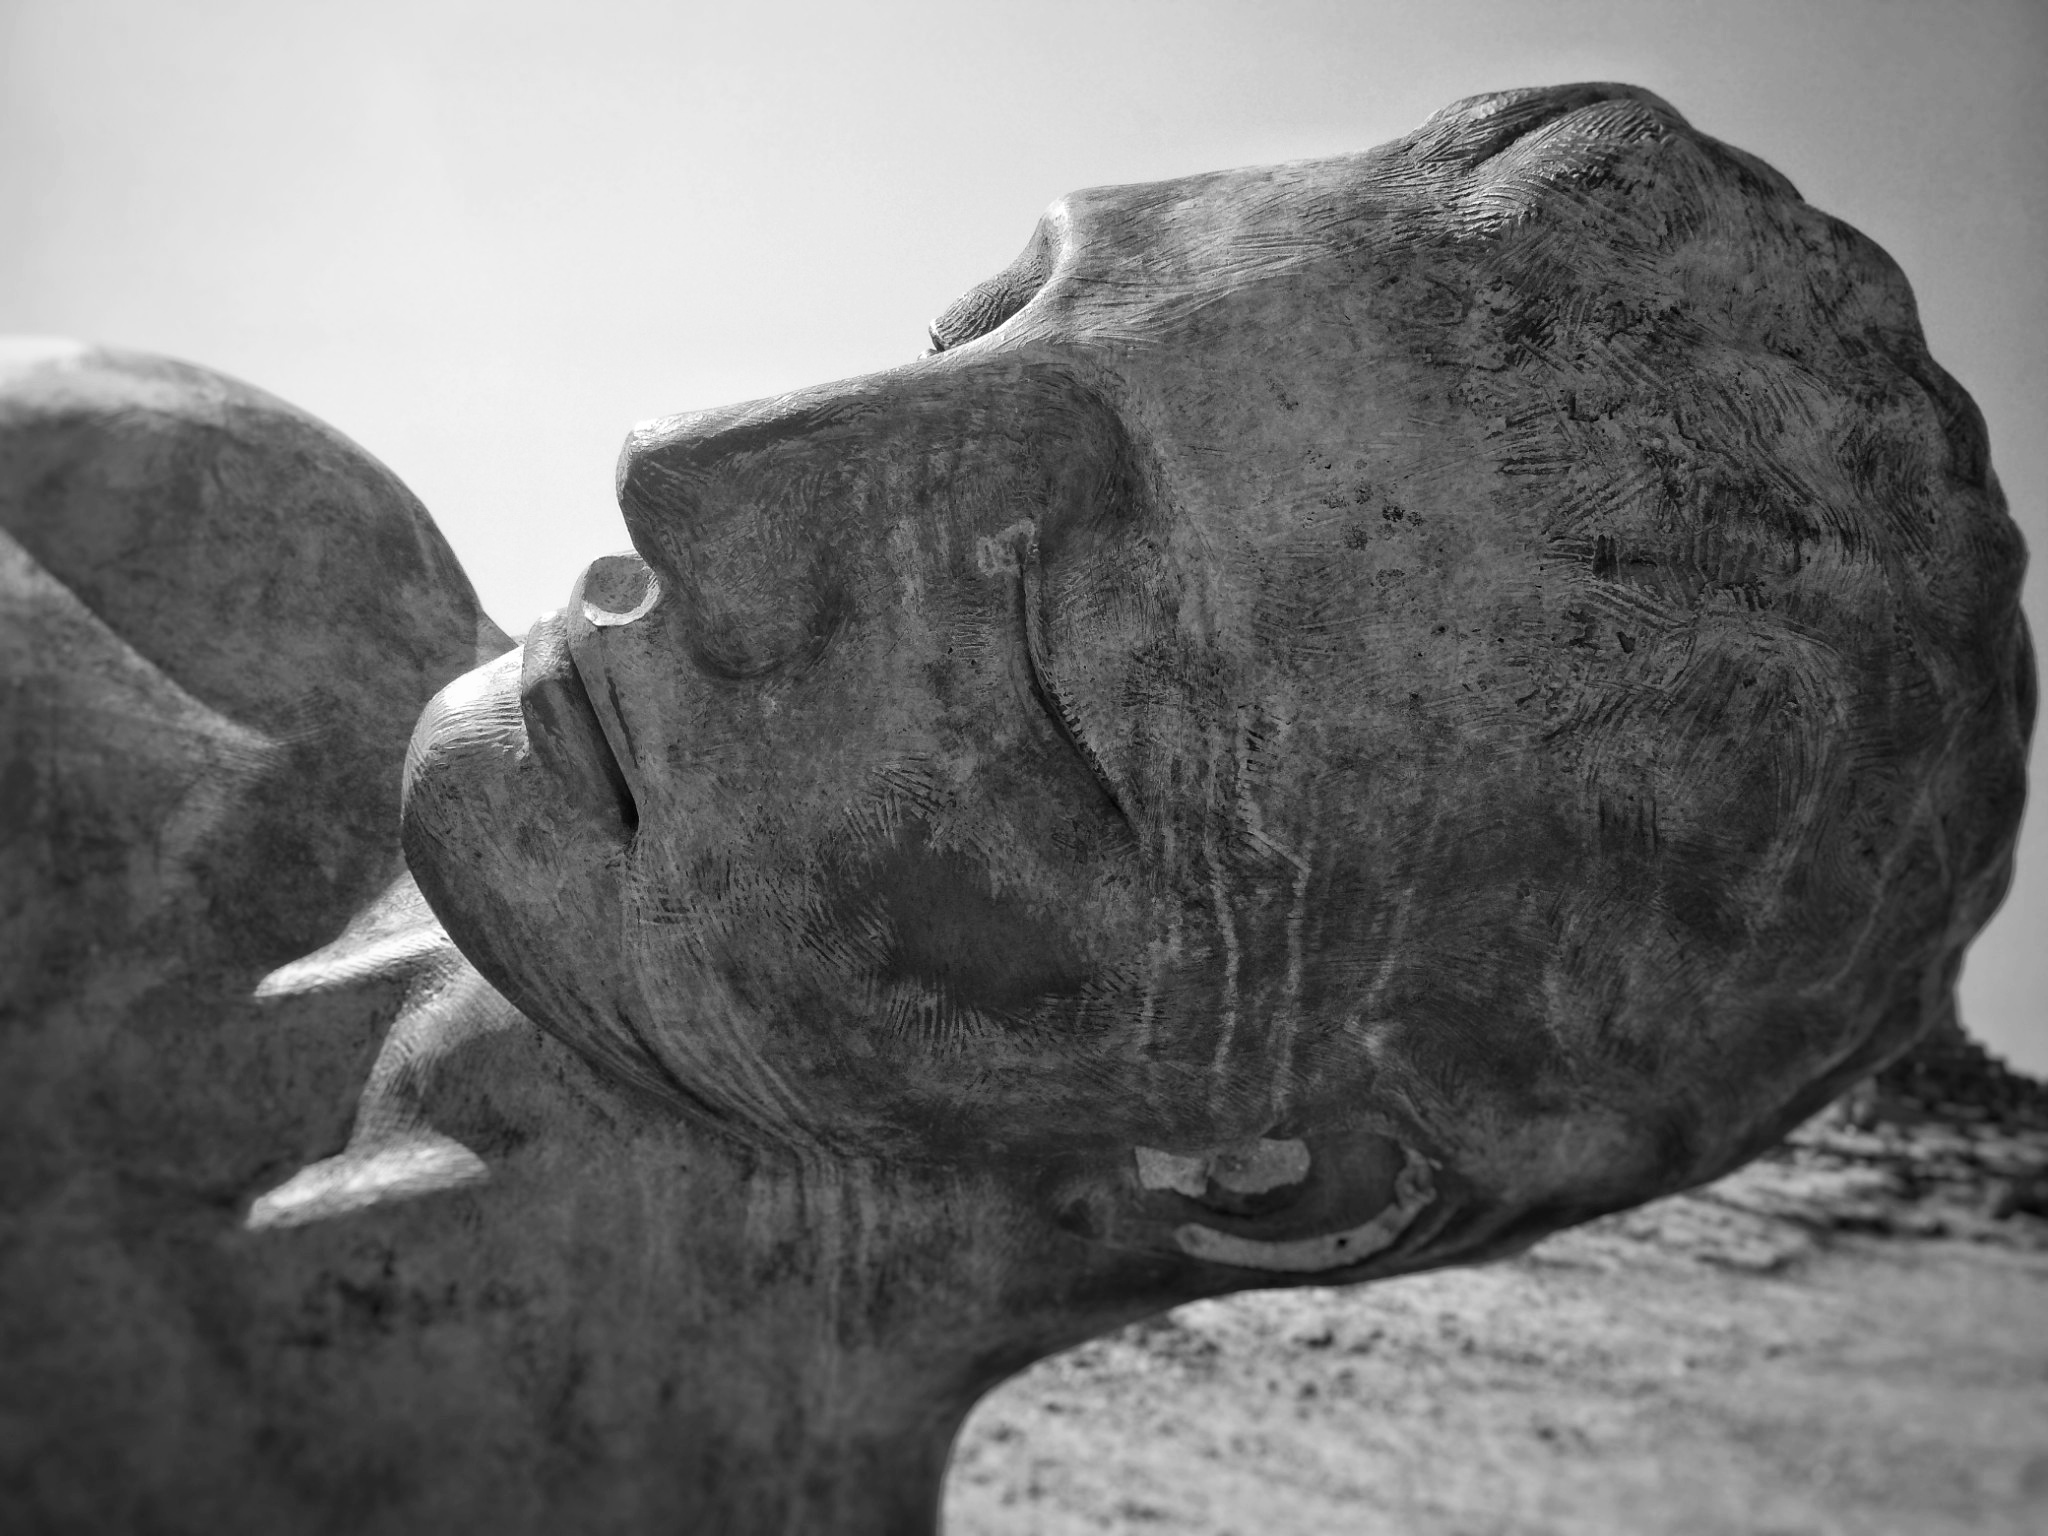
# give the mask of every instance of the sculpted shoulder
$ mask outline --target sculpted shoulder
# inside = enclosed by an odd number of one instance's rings
[[[60,984],[62,937],[46,930],[83,904],[39,905],[31,891],[102,884],[88,943],[101,954],[151,929],[153,950],[188,921],[265,968],[326,940],[400,868],[392,820],[405,741],[422,705],[450,678],[507,648],[423,507],[385,467],[332,429],[267,393],[186,363],[59,342],[26,341],[0,347],[0,677],[14,702],[1,729],[7,808],[9,923],[40,929],[9,944],[24,983]]]

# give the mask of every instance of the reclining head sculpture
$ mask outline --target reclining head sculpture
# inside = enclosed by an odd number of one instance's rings
[[[421,512],[346,444],[271,456],[327,490],[297,529],[223,534],[295,597],[242,615],[262,664],[184,688],[259,739],[235,802],[266,837],[214,859],[185,970],[225,994],[313,943],[342,938],[262,983],[272,1011],[381,986],[390,1026],[344,1150],[288,1178],[289,1121],[336,1134],[314,1061],[357,1060],[361,1029],[217,1036],[210,1066],[127,1053],[121,1063],[196,1103],[222,1052],[261,1057],[263,1092],[208,1114],[246,1153],[200,1212],[119,1227],[125,1264],[236,1295],[178,1347],[238,1359],[205,1430],[149,1424],[129,1497],[214,1501],[215,1528],[316,1510],[355,1530],[438,1516],[478,1528],[912,1529],[932,1519],[950,1434],[978,1393],[1035,1356],[1179,1300],[1248,1286],[1359,1281],[1510,1253],[1560,1226],[1709,1179],[1745,1160],[1949,1014],[1956,968],[2008,881],[2034,698],[2018,589],[2022,559],[1969,398],[1926,354],[1905,280],[1876,247],[1643,91],[1590,85],[1472,98],[1373,153],[1077,194],[1053,207],[1013,266],[944,312],[924,358],[881,374],[635,430],[617,484],[636,553],[598,560],[518,649],[502,649]],[[3,512],[28,555],[150,661],[218,642],[175,570],[127,609],[102,547],[140,378],[202,458],[197,399],[274,444],[319,430],[249,391],[164,365],[77,358],[20,372],[8,404]],[[89,1420],[137,1354],[98,1362],[53,1324],[47,1369]],[[403,769],[404,878],[372,813],[396,787],[401,730],[424,702]],[[209,470],[202,522],[278,494]],[[382,551],[303,574],[306,540]],[[240,1478],[240,1504],[192,1492],[201,1474]]]

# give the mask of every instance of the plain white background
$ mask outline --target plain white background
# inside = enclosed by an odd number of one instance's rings
[[[1656,89],[1705,130],[1764,156],[1820,205],[1877,238],[1912,278],[1932,349],[1986,411],[1996,467],[2035,549],[2048,548],[2048,170],[2048,0],[1669,0],[1179,3],[639,3],[275,3],[0,0],[0,331],[66,335],[176,355],[246,378],[326,418],[394,467],[432,509],[498,620],[514,633],[565,597],[575,570],[625,540],[610,494],[614,453],[631,422],[887,366],[921,351],[927,318],[1016,253],[1044,204],[1072,188],[1371,147],[1465,94],[1517,85],[1618,78]],[[2033,816],[2010,902],[1973,952],[1963,981],[1965,1023],[2020,1065],[2048,1069],[2048,817]],[[2027,590],[2038,621],[2048,578],[2037,564]]]

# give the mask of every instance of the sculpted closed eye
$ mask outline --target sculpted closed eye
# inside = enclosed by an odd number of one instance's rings
[[[1054,266],[1049,222],[1042,220],[1024,251],[1000,273],[971,289],[931,323],[929,331],[932,352],[943,352],[990,333],[1024,308],[1047,282]]]

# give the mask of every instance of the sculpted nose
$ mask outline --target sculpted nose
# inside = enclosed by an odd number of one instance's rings
[[[586,622],[596,629],[617,628],[645,616],[660,596],[659,582],[644,560],[637,554],[622,553],[596,559],[583,573],[571,597]]]
[[[714,516],[718,495],[712,481],[718,456],[719,419],[730,412],[699,412],[636,424],[622,447],[616,471],[616,499],[637,550],[673,575],[691,540],[690,535],[708,513]]]
[[[739,681],[806,664],[820,653],[848,612],[847,556],[858,535],[861,477],[877,446],[864,440],[871,411],[843,387],[763,403],[669,418],[639,427],[627,438],[618,469],[618,500],[635,546],[672,595],[695,665],[714,678]]]
[[[635,427],[622,449],[617,476],[618,503],[637,546],[659,567],[700,561],[706,548],[729,542],[733,533],[758,529],[764,514],[772,514],[778,536],[801,542],[810,521],[791,517],[799,497],[813,503],[835,477],[835,461],[854,449],[874,410],[857,399],[858,383],[755,403],[663,418]]]

